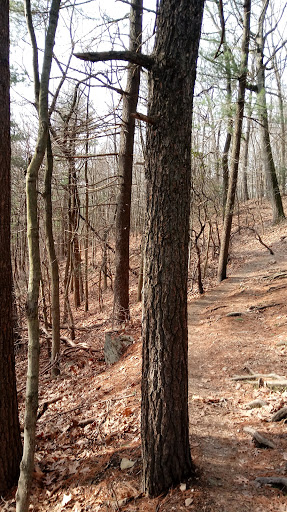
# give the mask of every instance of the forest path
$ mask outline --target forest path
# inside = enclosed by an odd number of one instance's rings
[[[270,231],[270,241],[275,254],[271,255],[255,241],[243,248],[241,262],[245,256],[247,262],[236,269],[232,276],[189,305],[189,399],[191,442],[191,449],[194,462],[199,465],[201,484],[205,486],[206,501],[203,510],[223,512],[277,511],[286,510],[286,499],[278,490],[267,487],[258,488],[254,481],[257,476],[285,476],[287,447],[286,427],[280,423],[268,423],[273,412],[283,405],[287,398],[286,392],[273,392],[265,387],[256,390],[251,384],[244,384],[232,381],[231,376],[246,373],[250,370],[256,373],[275,373],[286,376],[286,356],[285,347],[277,346],[278,341],[287,340],[286,301],[287,273],[286,248],[283,225],[274,232]],[[243,430],[244,426],[252,426],[276,444],[276,450],[257,449]],[[245,405],[256,398],[264,399],[268,404],[263,408],[248,410]]]

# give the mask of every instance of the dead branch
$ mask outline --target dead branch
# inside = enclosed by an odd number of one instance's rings
[[[74,53],[74,56],[81,60],[92,62],[101,62],[115,60],[119,60],[124,61],[141,66],[149,70],[152,68],[156,61],[150,56],[141,53],[125,50],[123,51],[114,51],[94,52],[78,53]]]
[[[272,304],[268,304],[259,306],[251,306],[249,307],[249,311],[262,311],[268,308],[280,306],[282,306],[282,303],[270,303]]]
[[[131,113],[131,117],[132,117],[141,121],[143,121],[148,124],[154,125],[158,123],[159,118],[154,116],[153,117],[145,115],[141,113],[137,112],[133,113]]]
[[[85,350],[91,352],[101,352],[97,349],[94,349],[94,348],[84,343],[76,343],[68,338],[61,335],[60,340],[62,341],[68,345],[70,349],[77,350]],[[50,333],[43,327],[39,328],[43,333],[47,339],[51,339],[52,337]],[[66,354],[65,350],[62,355]]]
[[[63,398],[63,395],[61,395],[59,396],[54,398],[46,401],[40,406],[39,411],[37,415],[37,420],[45,413],[48,408],[48,406],[54,403],[55,403]]]
[[[235,236],[238,232],[239,234],[241,230],[244,229],[251,231],[255,234],[255,236],[261,245],[262,245],[268,250],[271,255],[274,255],[274,253],[272,249],[266,244],[263,241],[261,237],[255,228],[247,226],[240,226],[233,234],[232,236]]]
[[[253,428],[248,426],[243,428],[243,431],[252,436],[252,438],[257,447],[262,448],[268,448],[275,449],[275,444],[270,441]]]

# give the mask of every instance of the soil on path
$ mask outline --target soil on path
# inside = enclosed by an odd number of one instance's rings
[[[206,491],[205,509],[218,512],[269,511],[287,510],[286,498],[282,492],[266,486],[260,488],[255,481],[256,477],[267,476],[286,476],[287,444],[286,423],[271,423],[270,419],[273,413],[287,403],[286,391],[273,391],[264,386],[260,387],[231,380],[232,376],[253,373],[286,375],[286,348],[283,343],[287,340],[287,315],[286,298],[287,276],[286,244],[284,234],[285,226],[272,230],[266,238],[274,251],[274,257],[251,243],[236,254],[243,263],[231,277],[192,303],[189,308],[189,383],[190,395],[189,402],[191,433],[191,448],[195,464],[201,469],[201,483]],[[255,446],[250,436],[243,429],[250,426],[254,428],[275,444],[275,449],[263,449]],[[266,404],[263,408],[248,409],[246,405],[255,399],[263,399]]]

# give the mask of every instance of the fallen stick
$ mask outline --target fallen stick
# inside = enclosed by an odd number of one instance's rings
[[[40,406],[39,411],[37,415],[37,420],[45,413],[48,408],[48,406],[54,403],[55,403],[63,398],[63,395],[61,395],[59,396],[54,398],[46,401]]]
[[[97,349],[95,349],[83,343],[76,343],[68,338],[61,335],[60,340],[67,344],[70,348],[76,349],[80,349],[89,351],[94,352],[99,352],[99,350]],[[52,337],[50,333],[42,326],[41,329],[47,339],[52,339]]]
[[[271,303],[273,304],[269,304],[258,306],[251,306],[248,308],[250,312],[251,311],[262,311],[268,308],[279,306],[282,306],[282,303]]]
[[[252,436],[253,440],[258,447],[264,448],[268,448],[275,449],[275,447],[274,443],[273,443],[263,436],[257,431],[254,428],[250,427],[245,427],[244,426],[243,431]]]

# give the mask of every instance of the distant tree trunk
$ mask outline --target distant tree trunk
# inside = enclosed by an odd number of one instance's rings
[[[280,75],[277,62],[276,55],[274,55],[273,61],[276,80],[279,105],[280,119],[280,124],[281,146],[281,186],[282,194],[285,195],[286,191],[286,127],[284,107],[284,99]]]
[[[231,145],[233,124],[232,109],[232,96],[231,73],[230,50],[224,42],[225,64],[227,76],[226,81],[227,104],[228,112],[227,131],[225,143],[223,152],[222,161],[223,185],[222,183],[223,191],[223,196],[222,200],[223,204],[223,216],[224,214],[227,197],[229,178],[229,166],[228,161],[229,153]]]
[[[46,160],[45,183],[44,199],[45,201],[45,217],[46,239],[47,249],[49,257],[49,262],[51,274],[51,295],[52,329],[52,348],[51,361],[53,365],[52,370],[52,376],[56,377],[60,372],[58,359],[60,354],[60,312],[59,289],[59,275],[58,262],[55,248],[53,232],[53,221],[51,188],[51,184],[53,172],[53,156],[50,136],[49,133],[47,139]]]
[[[247,75],[247,70],[249,50],[250,30],[250,18],[251,0],[244,0],[244,29],[242,41],[241,58],[238,92],[237,108],[235,121],[231,162],[231,168],[226,206],[219,258],[218,273],[218,281],[220,282],[226,278],[226,273],[228,257],[230,237],[232,224],[237,184],[239,161],[241,141],[243,117],[245,102],[245,95]]]
[[[84,274],[85,286],[84,285],[85,291],[84,295],[85,297],[85,311],[88,312],[89,308],[89,295],[88,276],[89,254],[89,193],[88,162],[88,156],[85,160],[85,238],[84,240],[85,256],[84,260],[85,264],[85,270]],[[86,156],[88,155],[89,151],[89,111],[90,89],[90,81],[89,81],[87,98],[86,115],[86,143],[85,148]]]
[[[3,0],[0,13],[0,87],[1,91],[0,114],[0,188],[1,192],[0,199],[0,329],[0,465],[0,495],[2,496],[17,482],[22,451],[18,413],[14,352],[13,315],[12,294],[13,296],[10,241],[11,195],[10,168],[11,162],[10,139],[10,97],[9,93],[10,87],[9,58],[9,0]]]
[[[34,466],[35,436],[38,402],[39,360],[39,329],[38,308],[39,288],[41,272],[40,266],[38,208],[37,204],[38,200],[37,182],[39,170],[45,155],[47,144],[49,118],[48,117],[48,100],[49,82],[55,37],[61,0],[52,0],[49,16],[49,20],[46,34],[41,79],[38,74],[38,62],[35,67],[34,59],[34,69],[36,100],[38,107],[39,122],[38,127],[38,136],[35,151],[27,170],[26,179],[27,209],[27,232],[29,252],[29,281],[26,308],[28,329],[28,363],[24,427],[24,446],[23,455],[20,467],[20,474],[16,499],[16,512],[27,512],[29,507],[29,500],[32,477]],[[33,47],[37,48],[32,20],[30,0],[25,0],[25,13]]]
[[[191,131],[194,85],[204,0],[162,0],[159,9],[155,47],[153,55],[155,60],[150,75],[149,119],[156,119],[155,123],[147,126],[147,220],[145,248],[143,335],[142,412],[142,428],[143,480],[144,491],[153,496],[159,495],[190,476],[193,469],[189,444],[188,400],[187,319],[187,288],[191,170]]]
[[[244,154],[243,159],[243,198],[244,202],[249,200],[248,184],[248,163],[249,149],[249,145],[251,128],[251,124],[252,102],[252,92],[250,92],[250,98],[248,106],[248,114],[246,131],[245,138]]]
[[[116,224],[115,262],[116,268],[114,287],[114,314],[117,321],[122,322],[129,318],[129,248],[130,226],[131,193],[132,181],[133,153],[135,124],[135,119],[130,115],[136,112],[139,91],[140,79],[140,67],[133,64],[128,64],[128,71],[126,92],[123,97],[122,123],[120,144],[119,159],[120,190],[117,203]],[[131,4],[130,23],[130,51],[141,52],[142,36],[142,14],[143,0],[134,0]]]
[[[262,11],[259,19],[258,30],[256,37],[257,54],[257,68],[256,72],[257,80],[258,105],[259,117],[261,124],[261,141],[267,191],[271,201],[273,216],[273,223],[279,222],[285,218],[283,206],[277,178],[271,145],[269,127],[267,106],[265,84],[265,65],[263,61],[264,57],[264,47],[265,43],[264,30],[264,22],[267,9],[269,4],[269,0],[262,0]]]

